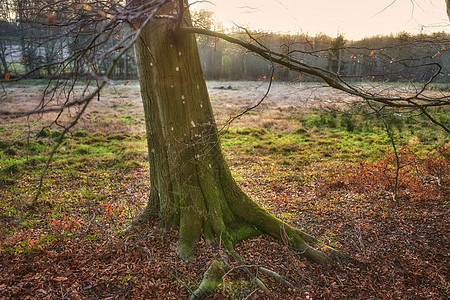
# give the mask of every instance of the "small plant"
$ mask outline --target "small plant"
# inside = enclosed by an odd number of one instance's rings
[[[423,164],[425,169],[429,175],[433,178],[438,180],[438,184],[448,186],[450,183],[450,143],[439,146],[435,148],[437,153],[437,154],[424,160]]]
[[[64,214],[61,218],[57,219],[50,219],[48,222],[51,226],[57,230],[61,231],[65,231],[78,229],[81,225],[76,219],[67,217]]]
[[[345,130],[349,132],[353,132],[355,130],[356,126],[356,120],[351,116],[353,115],[345,114],[344,114],[341,119],[341,127],[345,128]]]
[[[449,154],[448,146],[441,146],[437,148],[440,155],[433,157],[429,157],[424,160],[420,160],[416,154],[416,150],[406,147],[399,150],[400,165],[397,185],[398,199],[417,201],[423,201],[435,197],[439,192],[435,185],[430,184],[429,176],[435,176],[441,180],[448,181],[448,175],[450,172],[449,161],[445,156]],[[352,188],[359,192],[373,195],[377,192],[389,191],[394,192],[396,176],[395,156],[390,150],[381,158],[373,162],[361,161],[355,166],[344,164],[329,171],[325,180],[324,187],[328,190],[332,190],[341,189],[345,187]],[[441,181],[436,184],[442,186]]]

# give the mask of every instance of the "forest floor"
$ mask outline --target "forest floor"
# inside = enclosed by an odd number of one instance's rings
[[[265,235],[236,244],[236,250],[244,259],[253,276],[246,273],[241,265],[235,263],[211,299],[447,299],[450,292],[450,137],[421,118],[401,118],[400,110],[384,117],[396,141],[402,168],[399,173],[397,195],[394,200],[395,157],[382,123],[367,109],[356,104],[355,100],[315,84],[290,84],[276,83],[267,99],[259,106],[221,131],[223,148],[233,174],[240,185],[255,201],[278,217],[340,250],[345,257],[327,267],[306,261],[297,251]],[[124,231],[146,204],[149,191],[149,176],[143,112],[137,82],[106,88],[63,142],[50,165],[36,209],[29,209],[36,191],[37,181],[61,129],[56,124],[41,130],[52,123],[54,115],[26,118],[0,117],[0,299],[185,299],[198,286],[209,262],[225,255],[220,246],[200,243],[194,261],[178,259],[176,248],[177,231],[154,224],[130,231]],[[268,84],[253,82],[208,82],[211,100],[219,128],[232,116],[260,101]],[[10,85],[0,103],[0,110],[33,109],[40,100],[41,85],[29,83]],[[258,265],[280,274],[295,287],[285,286],[257,272]],[[440,122],[450,123],[449,111],[434,111]],[[255,283],[254,275],[266,283],[268,291],[261,291]],[[404,88],[398,85],[389,87],[393,91]],[[62,125],[71,116],[61,117]]]

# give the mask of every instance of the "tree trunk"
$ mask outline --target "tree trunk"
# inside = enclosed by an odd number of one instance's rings
[[[188,258],[192,256],[193,247],[203,234],[207,241],[220,240],[227,249],[232,250],[235,242],[263,232],[282,240],[287,241],[314,261],[325,263],[329,259],[323,253],[308,246],[305,241],[318,242],[313,238],[296,230],[271,215],[250,199],[238,186],[232,176],[220,148],[218,134],[201,65],[194,34],[183,34],[176,31],[175,21],[168,18],[156,18],[143,29],[142,38],[135,46],[146,125],[149,154],[151,185],[150,198],[142,219],[157,217],[167,226],[179,228],[178,250],[181,257]],[[172,11],[174,4],[169,3],[161,8],[160,14],[165,15]],[[184,22],[191,23],[186,11]]]
[[[22,59],[24,67],[25,73],[26,74],[28,74],[29,70],[28,66],[29,62],[27,58],[27,51],[25,43],[24,29],[23,24],[23,13],[24,5],[21,0],[20,2],[19,0],[18,5],[19,27],[20,31],[20,43],[22,54]]]
[[[448,0],[446,0],[447,14],[450,22],[450,1]]]
[[[7,50],[6,41],[4,44],[4,42],[0,40],[0,57],[1,65],[2,65],[4,70],[4,74],[8,73],[9,72],[8,65],[6,59],[6,48]],[[1,67],[0,69],[1,70]],[[0,72],[1,74],[1,71]]]

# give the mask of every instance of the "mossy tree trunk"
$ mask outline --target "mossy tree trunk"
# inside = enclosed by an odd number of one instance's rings
[[[311,259],[324,264],[328,259],[323,253],[310,247],[306,242],[316,242],[315,239],[293,228],[274,217],[251,200],[237,185],[230,172],[220,147],[218,134],[200,61],[196,40],[194,34],[184,34],[177,32],[175,21],[170,18],[154,18],[143,30],[142,39],[138,41],[135,48],[145,115],[150,165],[151,186],[150,199],[142,218],[158,217],[168,226],[179,228],[179,238],[178,249],[181,257],[191,257],[193,248],[202,235],[209,241],[220,240],[227,249],[231,250],[235,242],[260,233],[266,233],[278,239],[287,241]],[[166,15],[176,7],[173,3],[167,3],[161,10],[160,15]],[[184,22],[190,23],[189,17],[186,12]]]

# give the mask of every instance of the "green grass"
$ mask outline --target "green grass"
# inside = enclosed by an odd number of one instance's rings
[[[316,159],[335,160],[335,159],[357,161],[357,160],[370,157],[375,158],[381,156],[390,146],[388,137],[381,134],[369,133],[355,134],[334,129],[330,129],[312,133],[281,133],[270,130],[252,129],[248,128],[242,129],[235,129],[231,128],[222,138],[222,146],[226,149],[231,150],[237,154],[251,154],[265,156],[269,155],[282,160],[286,164],[290,164],[289,159],[293,161],[300,160],[308,161]]]
[[[347,151],[356,150],[364,150],[369,157],[376,153],[372,151],[373,147],[377,148],[390,143],[390,139],[386,131],[384,124],[378,115],[361,106],[356,106],[343,113],[339,113],[335,111],[323,111],[318,110],[300,115],[296,118],[306,129],[306,131],[314,131],[314,136],[333,136],[338,138],[332,142],[340,142],[344,147],[340,149]],[[448,139],[448,135],[438,126],[431,123],[425,116],[414,113],[405,113],[400,110],[391,110],[389,111],[383,110],[384,120],[390,132],[398,146],[402,146],[414,144],[420,150],[426,150],[431,148],[436,145],[444,142]],[[450,115],[449,111],[442,109],[436,109],[431,112],[437,121],[443,124],[450,124]]]
[[[8,221],[8,225],[0,229],[0,233],[7,235],[16,232],[36,232],[32,244],[21,238],[2,250],[12,253],[24,253],[57,239],[71,238],[75,233],[71,225],[76,221],[82,226],[95,223],[100,229],[117,230],[126,225],[124,220],[128,220],[145,205],[146,198],[145,194],[140,198],[143,202],[130,201],[128,189],[145,191],[149,185],[149,175],[145,134],[94,132],[78,129],[67,135],[54,157],[44,181],[42,192],[39,199],[40,211],[31,213],[27,211],[27,204],[31,202],[36,192],[37,181],[54,146],[61,136],[61,131],[47,128],[32,132],[29,141],[21,139],[20,131],[22,127],[4,123],[0,129],[9,135],[2,135],[0,142],[0,217]],[[236,180],[242,184],[246,184],[247,172],[264,172],[263,182],[272,186],[275,190],[283,188],[283,184],[305,184],[317,175],[323,166],[363,160],[376,160],[391,149],[390,141],[380,121],[373,115],[340,114],[330,111],[317,110],[302,113],[290,119],[299,127],[288,132],[257,128],[231,128],[221,136],[221,142]],[[385,117],[399,146],[411,144],[421,153],[429,153],[436,145],[448,141],[448,137],[440,130],[421,119],[414,121],[394,116]],[[133,125],[141,119],[125,115],[125,111],[114,117],[124,124]],[[449,115],[444,111],[434,111],[435,118],[444,123],[449,121]],[[81,239],[90,240],[100,234],[98,230],[81,233]],[[277,166],[267,173],[266,168],[271,165]],[[279,215],[290,220],[291,214]],[[245,166],[245,172],[234,166]]]
[[[1,140],[0,149],[0,217],[9,221],[9,226],[0,229],[0,233],[17,232],[32,230],[44,236],[49,233],[60,234],[60,238],[65,238],[67,232],[73,230],[69,225],[76,221],[82,224],[87,224],[95,217],[97,223],[107,222],[115,228],[120,228],[123,221],[123,214],[130,216],[141,209],[141,204],[128,202],[121,192],[123,182],[137,181],[135,173],[148,172],[145,135],[114,133],[109,134],[99,133],[89,133],[84,130],[79,129],[68,135],[56,153],[45,178],[41,195],[39,199],[39,211],[29,213],[26,205],[31,202],[35,194],[38,179],[61,132],[48,129],[32,132],[30,141],[13,142],[17,136],[10,136],[11,140]],[[11,253],[24,253],[36,249],[43,243],[50,243],[52,240],[41,242],[34,237],[33,244],[23,240],[19,240],[2,250]],[[135,186],[148,185],[148,180],[136,182]],[[113,207],[105,206],[113,203]]]
[[[221,142],[228,159],[232,162],[231,168],[237,181],[242,184],[246,183],[246,177],[260,169],[269,168],[269,173],[265,175],[264,182],[293,182],[300,183],[323,178],[323,170],[332,166],[338,167],[344,163],[373,162],[385,158],[392,149],[391,141],[382,123],[375,115],[340,114],[332,111],[317,110],[303,113],[290,120],[297,122],[298,126],[289,132],[278,132],[272,129],[250,128],[232,128],[222,135]],[[399,151],[404,147],[413,149],[419,160],[427,158],[430,154],[435,153],[435,147],[449,142],[449,136],[440,128],[419,117],[414,122],[408,119],[389,115],[385,119],[395,140],[396,146]],[[433,115],[438,119],[448,120],[449,116],[445,111],[437,110]],[[246,165],[245,171],[239,165]],[[278,167],[271,167],[274,163]]]

